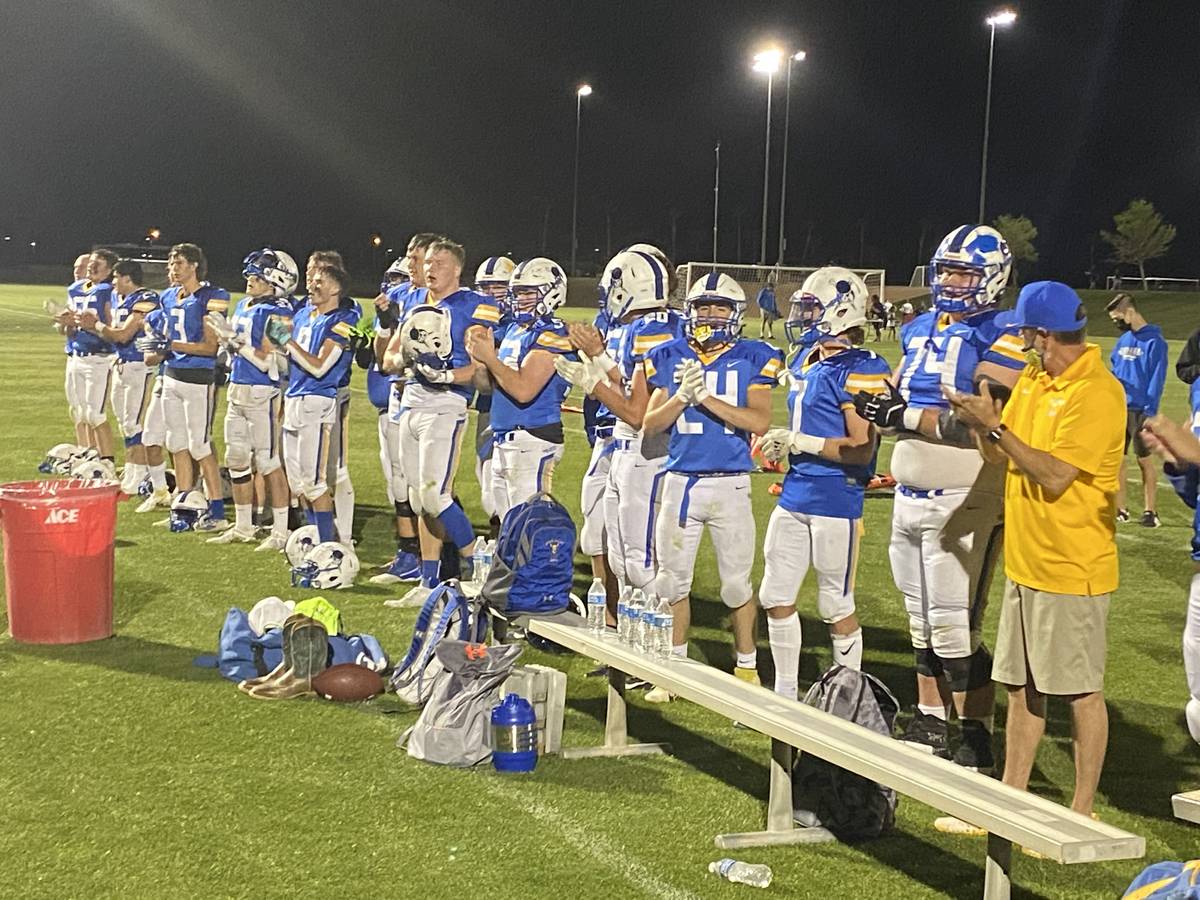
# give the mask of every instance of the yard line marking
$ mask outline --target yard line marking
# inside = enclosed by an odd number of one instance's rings
[[[44,312],[40,313],[31,312],[23,309],[0,305],[0,311],[45,320],[48,324],[52,324],[50,316]]]
[[[574,822],[571,818],[515,789],[493,779],[480,779],[486,790],[503,798],[532,816],[544,825],[558,832],[576,850],[618,874],[648,895],[668,900],[699,900],[698,895],[665,882],[641,863],[627,854],[622,846],[612,843],[593,831],[589,832]]]

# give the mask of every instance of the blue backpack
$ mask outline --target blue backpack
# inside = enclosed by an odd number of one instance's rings
[[[568,511],[549,494],[541,493],[509,510],[502,523],[490,572],[480,592],[490,607],[504,614],[548,614],[568,609],[574,574],[575,525]]]
[[[489,620],[481,602],[467,598],[455,579],[440,583],[430,594],[418,614],[409,648],[404,658],[395,668],[390,679],[390,686],[400,699],[416,705],[424,705],[443,666],[435,654],[439,644],[445,639],[454,639],[469,643],[482,643],[487,636]]]

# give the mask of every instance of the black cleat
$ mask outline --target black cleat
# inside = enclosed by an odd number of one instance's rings
[[[991,774],[995,768],[995,759],[992,747],[992,736],[979,720],[965,719],[960,721],[960,743],[953,757],[953,762],[965,768],[985,774]]]
[[[951,759],[948,741],[948,726],[946,721],[918,710],[899,739],[917,749],[923,750],[944,759]]]

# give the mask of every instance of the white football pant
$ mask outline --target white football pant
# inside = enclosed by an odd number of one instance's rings
[[[327,492],[330,449],[330,436],[337,413],[337,403],[335,398],[309,394],[285,398],[282,441],[285,465],[290,488],[294,496],[303,496],[311,502]]]
[[[95,427],[104,424],[106,418],[113,359],[112,354],[97,354],[86,356],[68,356],[65,377],[65,391],[73,422]]]
[[[597,438],[593,446],[591,458],[581,484],[581,501],[582,523],[579,539],[581,552],[588,557],[604,555],[606,550],[605,520],[606,516],[605,499],[613,451],[613,439],[609,437]]]
[[[759,592],[759,603],[764,609],[793,605],[810,567],[815,569],[817,578],[816,605],[822,620],[828,624],[840,621],[855,613],[854,582],[860,538],[862,531],[861,520],[820,516],[792,512],[777,506],[769,519],[764,545],[765,569]]]
[[[665,456],[652,459],[643,458],[637,443],[614,438],[616,448],[612,455],[604,501],[608,564],[623,590],[625,586],[649,590],[658,572],[655,551],[655,528],[661,501],[661,485],[664,474]]]
[[[187,450],[197,463],[212,454],[211,433],[212,420],[215,409],[215,387],[211,384],[196,384],[183,382],[164,374],[161,401],[165,427],[165,447],[171,453]]]
[[[111,399],[114,415],[122,435],[126,440],[142,434],[146,401],[149,394],[152,370],[142,362],[137,360],[123,361],[118,360],[114,366],[111,393]]]
[[[226,415],[224,423],[225,463],[234,478],[249,476],[253,470],[265,476],[281,466],[277,428],[279,388],[269,385],[247,385],[230,383],[228,390]]]
[[[453,503],[453,483],[467,421],[465,407],[460,411],[425,411],[410,409],[403,411],[397,423],[398,437],[398,457],[403,471],[403,481],[409,502],[415,514],[437,516]]]
[[[492,479],[494,490],[496,514],[503,520],[508,511],[538,494],[551,491],[554,467],[563,455],[563,444],[546,441],[526,431],[511,431],[497,439],[494,450]]]

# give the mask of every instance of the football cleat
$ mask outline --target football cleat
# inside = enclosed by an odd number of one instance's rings
[[[756,686],[761,685],[761,680],[756,668],[735,666],[733,673],[738,679]]]
[[[370,578],[370,583],[380,585],[388,585],[406,581],[415,581],[420,579],[421,575],[420,559],[414,554],[404,551],[397,551],[396,556],[382,572]]]
[[[944,759],[951,759],[948,747],[948,727],[946,721],[917,710],[913,718],[899,739],[917,749],[925,751]]]
[[[388,599],[383,602],[383,605],[390,608],[422,608],[433,589],[422,585],[417,585],[401,598]]]
[[[199,532],[222,532],[232,527],[232,524],[225,517],[216,518],[205,512],[199,516],[193,526],[192,530]]]
[[[1129,511],[1123,508],[1116,511],[1116,523],[1127,523],[1132,520]]]
[[[985,774],[991,774],[995,767],[995,760],[992,748],[992,736],[979,720],[963,719],[960,723],[960,744],[953,756],[953,762],[965,768]]]
[[[1141,519],[1141,525],[1150,528],[1157,528],[1161,526],[1161,522],[1155,511],[1147,510],[1144,513]]]
[[[277,552],[284,552],[287,541],[286,537],[272,533],[256,547],[254,552],[266,552],[270,551]]]
[[[243,543],[251,543],[256,539],[257,533],[254,529],[246,531],[241,530],[235,527],[232,527],[227,529],[222,533],[215,537],[208,538],[205,543],[216,544]]]
[[[657,704],[661,704],[671,702],[675,697],[674,693],[669,692],[666,688],[660,686],[656,686],[647,691],[644,696],[647,702]]]

